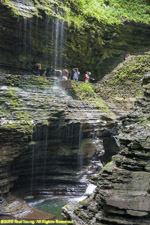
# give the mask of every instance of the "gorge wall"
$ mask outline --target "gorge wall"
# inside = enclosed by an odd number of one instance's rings
[[[1,103],[0,110],[0,170],[1,174],[0,187],[1,196],[5,196],[9,193],[11,188],[15,186],[15,191],[24,190],[24,194],[35,194],[45,193],[45,195],[56,194],[60,194],[75,195],[83,192],[85,188],[85,182],[79,180],[83,177],[80,172],[81,168],[96,154],[100,154],[104,151],[102,143],[100,140],[94,144],[96,138],[100,139],[105,138],[104,131],[108,129],[112,129],[116,120],[108,116],[105,112],[99,111],[98,107],[86,102],[75,100],[65,94],[63,89],[55,84],[56,80],[40,77],[28,76],[1,75],[0,99]]]
[[[61,2],[60,6],[61,10],[58,10],[58,2],[51,3],[50,14],[47,13],[46,3],[35,4],[35,1],[12,1],[1,1],[0,6],[0,62],[1,70],[4,69],[9,72],[16,73],[25,71],[31,73],[34,63],[38,61],[42,63],[42,68],[43,70],[51,64],[58,68],[62,68],[66,64],[68,68],[79,67],[84,76],[85,70],[91,70],[95,77],[95,78],[100,79],[103,75],[112,70],[117,64],[123,60],[124,56],[127,52],[131,52],[133,54],[138,54],[148,50],[150,44],[149,37],[150,33],[149,25],[131,22],[125,22],[121,25],[108,25],[89,18],[88,24],[81,29],[77,29],[72,25],[68,26],[63,17],[65,18],[65,13],[62,8],[65,3]],[[61,13],[61,20],[59,18]]]
[[[140,98],[136,101],[134,112],[123,118],[122,123],[122,130],[119,135],[121,150],[118,155],[112,157],[112,161],[105,166],[100,173],[97,184],[97,190],[91,197],[84,201],[80,202],[78,206],[68,205],[63,208],[63,212],[64,218],[73,218],[76,224],[112,224],[116,225],[125,224],[145,225],[150,223],[149,186],[150,185],[149,180],[150,175],[149,172],[149,162],[150,140],[150,93],[149,89],[150,85],[150,73],[144,76],[142,83],[144,90],[144,96]]]

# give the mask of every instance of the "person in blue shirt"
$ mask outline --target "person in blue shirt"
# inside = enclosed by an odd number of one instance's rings
[[[76,82],[77,80],[78,82],[79,76],[80,73],[78,68],[74,68],[73,70],[74,74],[73,73],[73,78]]]

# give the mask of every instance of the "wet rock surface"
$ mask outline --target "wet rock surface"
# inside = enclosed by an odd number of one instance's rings
[[[97,189],[94,195],[89,199],[78,206],[66,206],[63,210],[63,214],[64,218],[73,218],[76,224],[101,224],[130,225],[128,224],[143,225],[150,224],[150,212],[149,179],[150,178],[149,169],[150,133],[150,95],[149,91],[150,79],[150,74],[146,74],[143,79],[144,96],[137,100],[135,104],[135,111],[122,119],[122,130],[119,135],[121,150],[119,154],[113,157],[113,160],[105,166],[100,173],[97,184]]]
[[[103,137],[110,135],[116,121],[103,112],[100,112],[98,108],[91,104],[77,100],[73,100],[71,96],[68,96],[64,90],[59,85],[58,79],[47,79],[43,77],[27,76],[15,76],[3,74],[1,77],[0,96],[0,170],[1,181],[0,182],[0,192],[2,196],[7,196],[10,190],[14,190],[16,195],[25,196],[34,194],[55,195],[78,195],[84,192],[86,184],[83,178],[86,173],[86,167],[81,173],[80,171],[83,166],[88,166],[88,161],[93,158],[93,161],[104,153],[104,148],[102,142]],[[89,168],[89,174],[91,170],[96,172],[99,165],[93,162],[92,168]]]
[[[150,43],[149,37],[150,33],[149,25],[140,23],[137,24],[132,22],[119,25],[121,26],[113,25],[107,25],[94,20],[94,25],[89,30],[89,24],[85,25],[85,29],[78,30],[78,35],[76,35],[76,30],[72,25],[71,29],[67,29],[67,23],[63,24],[61,20],[55,19],[60,16],[55,14],[57,14],[56,6],[60,5],[60,12],[64,6],[65,8],[65,2],[63,5],[62,1],[49,1],[48,6],[46,1],[16,0],[9,0],[1,2],[0,7],[0,56],[0,70],[8,71],[16,74],[20,71],[28,71],[31,73],[33,66],[36,61],[42,63],[42,69],[49,67],[49,58],[54,66],[55,42],[57,26],[60,27],[59,31],[60,33],[64,26],[64,47],[63,51],[64,51],[63,57],[65,57],[65,61],[70,68],[74,68],[74,65],[78,65],[82,68],[81,79],[82,81],[84,78],[84,74],[88,67],[94,76],[98,80],[104,76],[104,74],[109,73],[117,65],[122,61],[128,49],[132,54],[136,54],[140,52],[148,51]],[[62,51],[60,46],[63,39],[59,40],[59,52],[56,54],[60,55]],[[61,62],[57,66],[62,67]],[[77,45],[78,52],[75,50]],[[61,61],[60,57],[57,61]],[[67,39],[66,36],[66,30],[67,32]],[[91,56],[93,60],[91,62]]]
[[[1,208],[0,209],[0,218],[3,219],[8,219],[15,220],[13,219],[20,220],[25,220],[30,221],[30,220],[34,221],[39,220],[55,220],[56,218],[55,216],[41,211],[30,206],[23,200],[19,198],[16,198],[16,196],[10,195],[9,195],[6,200],[4,198],[2,203],[0,203]]]

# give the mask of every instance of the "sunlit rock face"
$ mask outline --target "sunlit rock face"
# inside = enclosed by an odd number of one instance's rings
[[[12,9],[0,4],[0,63],[1,69],[13,73],[24,71],[31,73],[34,63],[39,61],[42,65],[42,70],[43,70],[53,63],[54,67],[61,68],[66,65],[70,68],[79,67],[81,72],[81,79],[83,79],[85,71],[90,70],[98,81],[103,75],[110,71],[120,62],[124,59],[124,55],[128,52],[135,54],[143,53],[149,49],[150,42],[149,38],[150,32],[149,26],[142,24],[126,23],[118,27],[105,25],[95,22],[96,27],[86,28],[83,30],[77,30],[73,27],[68,28],[67,23],[56,18],[54,11],[52,16],[47,16],[44,12],[44,8],[41,8],[40,12],[41,18],[36,16],[37,12],[37,9],[32,1],[12,1],[14,4],[13,8],[18,11],[12,11]],[[101,40],[103,40],[103,45],[101,41]]]
[[[137,100],[135,106],[135,111],[122,119],[122,130],[119,136],[121,147],[120,153],[113,157],[113,160],[103,168],[99,176],[96,193],[83,203],[81,207],[74,206],[74,210],[68,207],[63,209],[64,217],[71,216],[79,224],[92,224],[90,223],[99,224],[129,224],[144,225],[150,223],[150,219],[149,215],[150,211],[150,199],[149,192],[150,186],[149,182],[150,174],[150,163],[149,159],[150,143],[150,94],[149,90],[150,84],[150,74],[146,74],[143,79],[144,96]]]

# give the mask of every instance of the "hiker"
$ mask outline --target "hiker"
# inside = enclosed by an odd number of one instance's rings
[[[127,60],[130,55],[130,53],[127,53],[124,58],[124,60]]]
[[[56,72],[60,72],[61,75],[62,71],[60,70],[58,70],[54,69],[52,65],[50,65],[45,71],[43,74],[45,76],[46,74],[46,77],[51,77],[55,75],[54,73]]]
[[[37,76],[40,76],[41,69],[41,65],[38,61],[37,64],[36,62],[33,68],[33,74]]]
[[[77,80],[78,82],[79,76],[80,73],[78,68],[74,68],[73,70],[74,74],[73,73],[73,78],[76,82]]]
[[[88,72],[89,78],[89,82],[91,80],[95,80],[95,79],[91,77],[91,72]]]
[[[69,78],[69,73],[67,68],[66,65],[62,72],[62,80],[68,80]]]
[[[89,82],[89,75],[87,71],[85,75],[85,80],[83,81],[88,82]]]
[[[68,70],[68,80],[71,80],[71,74]]]
[[[86,72],[85,77],[85,82],[90,82],[90,80],[95,80],[95,79],[91,77],[91,72]]]
[[[54,71],[55,71],[52,65],[49,65],[51,66],[47,68],[46,71],[46,77],[50,77],[54,75]]]

